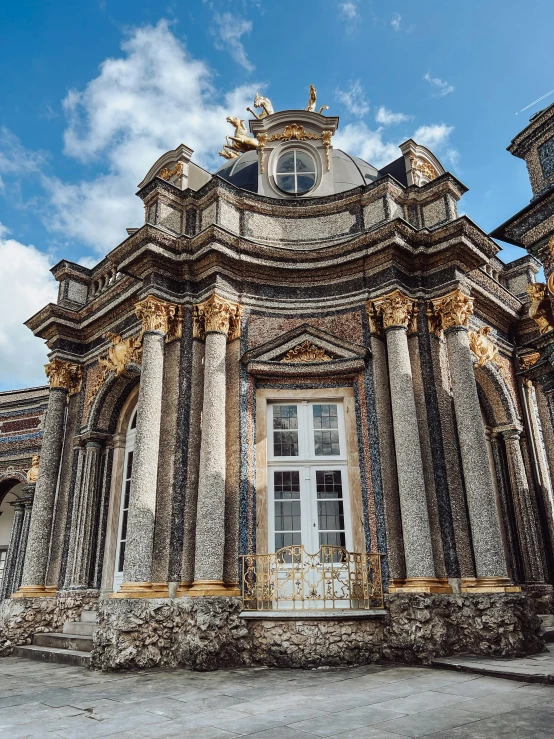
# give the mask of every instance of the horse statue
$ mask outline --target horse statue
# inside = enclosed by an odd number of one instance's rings
[[[253,103],[255,108],[262,108],[262,112],[259,114],[258,119],[262,119],[274,113],[274,110],[271,102],[269,98],[261,96],[259,93],[257,93]]]
[[[307,105],[305,110],[311,112],[315,112],[316,108],[316,104],[317,92],[315,86],[312,84],[309,89],[310,97]],[[321,114],[323,110],[329,109],[329,106],[325,105],[319,108],[318,114]]]
[[[241,154],[258,148],[258,139],[249,135],[244,124],[244,120],[236,117],[227,117],[226,121],[236,128],[233,136],[226,136],[226,143],[223,148],[218,154],[227,159],[233,159],[238,158]]]

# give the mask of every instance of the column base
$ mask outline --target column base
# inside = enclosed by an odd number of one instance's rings
[[[42,597],[54,597],[57,591],[56,586],[33,585],[29,586],[21,586],[16,592],[11,595],[11,599],[33,598]]]
[[[447,579],[419,577],[412,577],[404,579],[392,579],[389,588],[389,593],[405,593],[418,592],[430,594],[451,594],[453,590]]]
[[[181,597],[187,595],[191,588],[193,584],[193,583],[189,581],[190,582],[181,582],[178,588],[176,593],[176,597]]]
[[[169,595],[167,583],[135,582],[124,582],[118,592],[110,594],[110,598],[116,599],[137,598],[168,598]]]
[[[505,577],[480,577],[475,578],[462,578],[461,583],[461,592],[466,593],[492,593],[515,592],[521,592],[521,586],[515,586],[509,578]]]
[[[192,597],[213,596],[220,596],[233,597],[240,596],[240,591],[237,583],[230,584],[226,584],[221,580],[195,580],[188,592],[182,594]]]

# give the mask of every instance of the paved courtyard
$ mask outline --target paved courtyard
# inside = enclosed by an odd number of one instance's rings
[[[541,739],[554,737],[554,687],[455,672],[411,667],[368,667],[306,671],[256,668],[205,673],[160,670],[121,674],[101,674],[81,668],[9,658],[0,659],[0,737],[15,739],[26,737],[60,737],[85,739],[96,737],[189,737],[196,739],[228,739],[246,735],[252,739],[309,739],[313,737],[337,737],[356,739],[392,739],[400,737],[481,738],[509,737]]]

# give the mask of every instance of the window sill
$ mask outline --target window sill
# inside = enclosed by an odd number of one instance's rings
[[[252,620],[357,620],[381,618],[385,617],[387,613],[386,609],[369,609],[365,610],[361,609],[320,609],[308,609],[284,610],[271,610],[243,611],[239,614],[241,618]]]

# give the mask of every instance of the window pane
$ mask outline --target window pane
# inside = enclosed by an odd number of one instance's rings
[[[284,547],[301,544],[301,536],[300,532],[295,532],[291,533],[275,533],[275,547],[276,551]]]
[[[277,168],[277,173],[283,173],[294,172],[294,151],[289,151],[281,156],[278,161]]]
[[[300,173],[297,177],[297,192],[302,193],[307,191],[313,187],[315,183],[315,174],[306,174],[300,175]]]
[[[299,500],[293,501],[275,501],[275,530],[283,532],[299,531],[301,527],[301,513]]]
[[[276,500],[293,499],[299,499],[300,497],[299,471],[274,471],[274,494]]]
[[[327,545],[329,546],[346,547],[345,533],[343,532],[319,532],[319,542],[320,546]]]
[[[118,562],[118,572],[122,572],[124,567],[125,549],[125,542],[121,542],[120,547]]]
[[[343,504],[342,500],[336,500],[332,501],[318,501],[318,525],[320,531],[331,531],[344,530],[344,517]]]
[[[130,479],[132,471],[133,459],[134,452],[132,451],[128,454],[127,467],[126,479]]]
[[[340,470],[322,471],[318,470],[316,473],[316,486],[317,500],[334,499],[342,499],[342,479]]]
[[[273,429],[298,429],[298,413],[296,405],[287,405],[279,406],[277,405],[273,407]]]
[[[315,173],[315,166],[314,161],[311,156],[304,152],[297,150],[296,153],[296,167],[297,173]]]
[[[276,178],[278,187],[286,192],[292,193],[296,193],[295,180],[294,175],[277,175]]]
[[[298,456],[298,431],[274,431],[274,456],[280,457]]]
[[[315,456],[327,456],[340,455],[340,451],[339,434],[338,430],[314,430],[314,438]]]
[[[127,527],[128,515],[128,511],[124,509],[123,513],[122,524],[121,535],[121,539],[124,540],[126,539]]]

